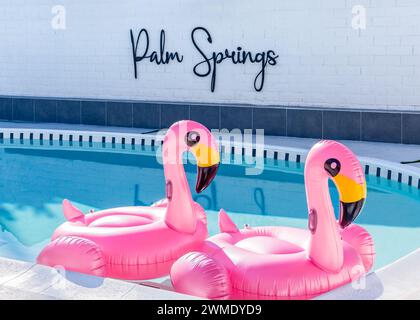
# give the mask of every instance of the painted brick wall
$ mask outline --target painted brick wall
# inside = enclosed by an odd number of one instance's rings
[[[300,106],[321,106],[418,110],[420,106],[420,2],[416,0],[227,0],[91,0],[87,1],[53,0],[1,0],[0,5],[0,95],[96,98],[112,99],[266,104]],[[197,26],[205,26],[211,33],[214,43],[205,47],[208,52],[241,46],[254,51],[273,49],[279,54],[278,65],[267,68],[263,92],[254,92],[253,80],[260,67],[254,65],[234,65],[225,61],[218,68],[215,93],[210,92],[210,79],[196,77],[191,70],[201,58],[190,40],[191,30]],[[152,49],[158,50],[158,36],[161,28],[165,28],[167,50],[179,50],[184,56],[184,63],[159,66],[141,62],[139,66],[139,79],[134,80],[129,33],[130,28],[137,30],[144,27],[149,30]],[[51,26],[51,8],[56,5],[63,5],[66,10],[66,30],[54,30]],[[352,29],[353,5],[365,5],[367,18],[365,31]]]

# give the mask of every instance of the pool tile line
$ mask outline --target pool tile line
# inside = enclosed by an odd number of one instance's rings
[[[71,125],[90,125],[101,126],[105,128],[117,126],[124,129],[146,128],[150,131],[156,128],[163,128],[172,122],[182,119],[188,119],[201,122],[210,128],[217,129],[236,127],[255,130],[264,128],[267,134],[280,136],[325,139],[325,138],[412,144],[420,145],[418,121],[419,113],[414,107],[402,107],[386,110],[374,107],[356,108],[349,106],[336,106],[305,104],[301,104],[221,103],[217,103],[190,101],[150,101],[118,99],[103,99],[52,97],[19,96],[1,95],[0,103],[8,107],[7,112],[3,112],[1,121],[22,122],[27,124],[48,123]]]
[[[88,142],[90,147],[94,149],[93,143],[101,143],[101,150],[109,148],[121,151],[126,150],[124,147],[127,141],[131,141],[131,146],[149,146],[155,148],[163,143],[163,135],[157,135],[155,130],[144,133],[108,132],[92,131],[77,131],[53,129],[23,128],[0,128],[0,145],[14,144],[14,138],[18,136],[21,144],[25,145],[25,140],[28,140],[31,147],[44,147],[43,143],[44,137],[49,137],[50,144],[55,141],[58,141],[60,146],[64,146],[64,141],[72,148],[85,147],[84,142]],[[414,167],[409,167],[413,170],[401,167],[398,163],[383,161],[375,158],[369,159],[363,157],[359,157],[365,170],[365,174],[370,174],[411,186],[415,186],[420,190],[420,170],[413,171]],[[304,163],[309,150],[303,149],[270,145],[264,145],[262,155],[264,159],[283,160],[287,162]],[[232,154],[235,156],[242,156],[257,157],[257,150],[261,149],[254,143],[244,143],[230,140],[230,137],[221,135],[220,143],[222,154]],[[74,136],[78,136],[78,144],[73,144]],[[117,144],[121,144],[121,148],[116,147]]]

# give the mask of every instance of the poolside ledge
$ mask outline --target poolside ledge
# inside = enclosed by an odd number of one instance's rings
[[[420,273],[418,272],[420,263],[420,248],[413,252],[386,266],[376,271],[369,274],[364,281],[360,281],[357,285],[353,284],[346,285],[316,298],[319,300],[371,300],[375,299],[382,300],[420,300]]]
[[[165,289],[165,287],[159,288],[113,279],[90,276],[74,273],[59,274],[55,269],[48,267],[26,262],[4,258],[0,258],[0,299],[31,300],[80,299],[145,300],[183,300],[198,299],[195,297],[176,293]],[[420,283],[420,275],[417,268],[420,263],[420,249],[417,250],[391,264],[368,275],[364,281],[365,285],[362,289],[363,281],[357,285],[351,284],[344,286],[318,297],[319,300],[342,300],[361,299],[365,300],[380,299],[420,299],[420,288],[416,284]]]
[[[83,299],[132,300],[185,300],[198,299],[195,297],[189,296],[158,288],[120,280],[90,276],[71,272],[61,273],[52,268],[31,263],[4,258],[0,258],[0,300],[52,300],[61,299],[70,300],[75,299],[79,300]]]

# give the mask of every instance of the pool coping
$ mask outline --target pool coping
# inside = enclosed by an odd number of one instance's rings
[[[159,289],[159,284],[150,284],[146,281],[137,283],[108,278],[103,278],[71,272],[23,261],[0,257],[0,299],[15,300],[83,300],[87,299],[134,300],[195,300],[200,298],[182,294],[168,290],[167,286],[162,285]]]

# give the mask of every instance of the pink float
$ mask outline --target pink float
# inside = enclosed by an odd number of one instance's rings
[[[84,214],[65,199],[62,207],[67,221],[56,229],[49,244],[43,249],[37,259],[38,263],[54,267],[61,266],[68,270],[105,277],[136,280],[155,278],[168,274],[173,262],[185,253],[198,249],[208,235],[206,218],[203,208],[193,201],[183,166],[183,154],[188,151],[195,155],[198,169],[196,191],[200,192],[206,188],[215,177],[220,159],[216,142],[207,128],[194,121],[181,121],[171,126],[165,136],[162,148],[162,157],[164,168],[167,198],[151,207],[122,207]]]
[[[180,292],[212,299],[309,299],[357,279],[367,272],[372,266],[375,257],[373,241],[369,233],[361,227],[351,224],[361,211],[366,197],[366,184],[363,170],[355,155],[346,147],[334,141],[320,141],[309,151],[305,167],[305,181],[309,216],[308,230],[284,227],[249,227],[239,230],[222,209],[219,215],[219,224],[221,233],[206,240],[200,250],[188,253],[175,262],[171,270],[171,280],[175,289]],[[328,187],[329,178],[334,181],[339,191],[340,199],[340,221],[336,221]]]

